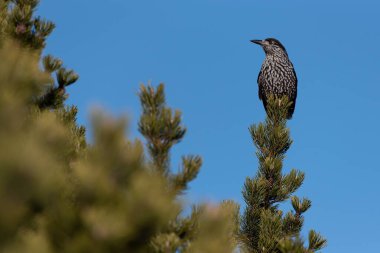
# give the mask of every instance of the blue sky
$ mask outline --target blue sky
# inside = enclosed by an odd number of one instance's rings
[[[380,102],[378,95],[380,91],[380,3],[375,1],[307,1],[201,0],[178,1],[174,0],[157,1],[153,0],[78,0],[50,1],[44,0],[39,7],[39,14],[55,22],[58,27],[49,40],[46,52],[62,58],[67,66],[76,70],[82,76],[77,84],[69,88],[70,98],[68,102],[79,106],[79,122],[88,126],[88,115],[93,105],[101,105],[115,115],[128,115],[130,120],[130,135],[139,137],[136,127],[140,111],[137,94],[140,83],[165,83],[168,104],[183,111],[183,122],[189,128],[185,140],[173,150],[173,169],[177,169],[180,156],[184,154],[200,154],[204,159],[204,165],[198,178],[192,183],[188,196],[189,201],[233,199],[243,205],[241,192],[245,177],[255,175],[257,162],[248,130],[249,125],[264,119],[264,110],[258,98],[256,80],[264,55],[263,51],[248,40],[274,37],[283,42],[296,69],[299,81],[299,92],[295,114],[289,123],[294,143],[286,158],[285,171],[296,168],[306,172],[306,181],[296,195],[306,196],[313,201],[313,206],[306,215],[305,231],[314,227],[329,239],[329,246],[322,252],[378,252],[380,220],[379,183],[380,171],[379,158]]]

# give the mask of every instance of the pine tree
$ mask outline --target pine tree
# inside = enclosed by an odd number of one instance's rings
[[[30,100],[31,107],[34,111],[54,110],[64,123],[69,127],[74,134],[73,137],[77,143],[74,150],[66,151],[76,156],[81,148],[82,150],[86,144],[85,139],[85,128],[76,124],[77,107],[73,106],[65,106],[65,102],[68,97],[66,90],[67,87],[75,83],[79,77],[73,70],[66,69],[63,65],[63,61],[51,55],[41,56],[46,45],[46,41],[48,37],[53,31],[55,27],[54,23],[44,19],[34,14],[39,3],[39,0],[5,0],[0,2],[0,45],[7,43],[17,44],[17,45],[33,54],[35,61],[42,64],[45,73],[51,77],[40,84],[39,93],[34,93]]]
[[[132,141],[125,136],[126,119],[112,119],[102,113],[93,117],[93,144],[87,146],[84,135],[84,129],[76,124],[76,107],[67,107],[64,103],[67,97],[66,88],[78,79],[77,74],[62,67],[62,61],[51,56],[42,57],[46,39],[54,27],[53,23],[33,16],[38,4],[37,0],[10,0],[0,2],[0,99],[0,184],[0,206],[5,207],[0,209],[0,252],[152,252],[171,252],[175,249],[182,252],[206,252],[231,253],[235,242],[230,239],[236,228],[235,218],[237,214],[236,204],[226,202],[216,206],[208,205],[196,206],[189,217],[180,216],[183,205],[178,199],[198,172],[202,161],[198,156],[183,157],[183,169],[177,174],[170,173],[169,152],[171,147],[182,139],[185,130],[181,124],[179,113],[174,113],[162,103],[153,111],[146,106],[146,121],[159,119],[164,129],[158,128],[150,136],[157,146],[151,145],[152,160],[148,162],[140,141]],[[163,87],[158,100],[164,98]]]
[[[40,92],[42,84],[51,78],[46,72],[41,71],[33,56],[24,50],[5,43],[0,49],[0,139],[0,206],[5,207],[0,209],[0,252],[7,252],[151,252],[160,249],[170,253],[171,246],[181,245],[180,252],[221,252],[231,253],[234,246],[231,236],[236,228],[233,218],[237,215],[236,205],[227,202],[217,206],[208,205],[196,207],[189,218],[183,218],[178,215],[183,208],[181,202],[177,200],[178,187],[173,188],[167,177],[157,172],[156,167],[146,161],[141,142],[128,139],[125,135],[126,120],[113,119],[103,114],[96,114],[93,118],[93,144],[86,146],[75,159],[66,151],[72,149],[76,144],[70,127],[65,124],[54,110],[35,111],[31,110],[30,99]],[[68,168],[67,160],[71,161]],[[179,237],[180,243],[175,242]]]
[[[241,219],[240,234],[239,234],[242,247],[245,252],[259,253],[286,252],[316,252],[323,248],[327,241],[319,234],[312,230],[309,234],[309,242],[307,248],[303,243],[300,234],[304,220],[303,215],[311,206],[311,201],[305,198],[301,199],[293,194],[302,184],[305,176],[303,172],[293,169],[287,174],[283,173],[283,162],[285,155],[292,143],[289,130],[286,126],[286,115],[288,108],[291,104],[286,97],[279,99],[274,99],[273,97],[269,99],[268,108],[268,114],[264,123],[253,125],[249,129],[254,143],[257,149],[256,153],[259,163],[259,168],[257,174],[252,178],[247,178],[244,187],[243,196],[247,206]],[[279,209],[279,204],[290,199],[294,210],[290,211],[285,214]]]
[[[39,97],[35,98],[35,103],[41,108],[56,108],[63,107],[65,101],[67,97],[66,88],[77,81],[79,77],[73,70],[68,70],[63,67],[63,62],[59,59],[49,55],[42,57],[42,53],[46,45],[46,39],[53,31],[55,27],[54,23],[34,15],[34,13],[39,3],[39,0],[7,0],[1,2],[0,9],[0,25],[1,23],[0,37],[2,40],[6,39],[10,39],[14,42],[16,42],[21,46],[35,53],[37,58],[42,61],[44,68],[47,73],[56,75],[56,84],[52,81],[45,91]]]
[[[131,141],[124,136],[126,124],[125,120],[116,120],[99,114],[94,117],[94,143],[86,148],[84,153],[71,160],[69,172],[67,165],[68,152],[76,143],[73,139],[71,130],[54,111],[47,110],[35,112],[31,110],[30,100],[41,88],[40,84],[49,80],[49,75],[41,71],[36,63],[34,56],[17,47],[7,44],[0,49],[0,125],[0,205],[0,252],[147,252],[151,238],[173,218],[179,207],[166,192],[166,182],[159,177],[150,173],[144,160],[142,145],[139,141]]]
[[[141,104],[143,111],[139,124],[139,130],[146,140],[146,144],[154,170],[158,174],[166,178],[168,185],[167,191],[174,194],[173,196],[177,198],[184,193],[191,181],[196,178],[202,164],[202,157],[190,155],[182,157],[181,169],[176,173],[171,172],[170,157],[171,148],[182,140],[186,132],[186,128],[181,124],[181,112],[167,107],[164,92],[164,85],[160,84],[155,90],[151,85],[146,86],[142,85],[139,93]],[[218,224],[211,222],[215,227],[227,226],[213,234],[222,236],[211,240],[208,236],[200,235],[202,230],[199,226],[203,227],[211,221],[204,217],[205,211],[210,210],[204,206],[198,207],[194,206],[191,214],[187,217],[182,216],[182,210],[178,210],[175,218],[152,241],[154,252],[164,253],[187,252],[199,252],[196,250],[209,248],[208,252],[232,252],[234,243],[233,236],[236,227],[238,209],[237,205],[232,202],[223,202],[219,209],[213,207],[215,214],[220,212],[228,217],[226,224]],[[206,227],[206,231],[210,230],[212,226]],[[213,247],[212,241],[218,242]],[[209,238],[209,242],[205,241],[205,238]],[[223,237],[229,237],[222,240]]]

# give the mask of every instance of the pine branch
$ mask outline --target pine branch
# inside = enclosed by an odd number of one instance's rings
[[[160,84],[155,90],[151,85],[147,86],[141,85],[139,96],[143,111],[139,123],[139,130],[146,140],[149,153],[156,170],[161,174],[174,181],[172,185],[176,188],[185,189],[188,182],[195,178],[201,165],[201,160],[198,156],[193,158],[189,157],[183,159],[183,167],[182,172],[175,176],[171,175],[170,170],[170,154],[171,148],[182,140],[186,132],[186,128],[182,125],[181,118],[181,112],[177,110],[173,110],[166,106],[164,91],[164,85]]]
[[[143,113],[140,118],[139,125],[139,130],[146,140],[146,144],[154,170],[167,179],[169,191],[178,196],[188,189],[188,185],[198,174],[203,161],[200,156],[186,156],[182,157],[182,164],[179,172],[175,173],[171,172],[170,156],[171,148],[182,140],[186,132],[186,128],[182,124],[180,111],[167,108],[164,91],[164,85],[160,84],[156,89],[149,85],[147,86],[141,85],[139,95]],[[195,238],[195,234],[198,229],[198,222],[200,209],[194,207],[190,217],[182,217],[180,212],[177,213],[176,219],[172,221],[167,228],[159,233],[151,242],[154,252],[171,253],[182,252],[189,247],[191,241]]]

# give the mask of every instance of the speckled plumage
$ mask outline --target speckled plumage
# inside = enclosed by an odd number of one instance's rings
[[[287,118],[290,119],[294,113],[297,95],[297,77],[292,63],[289,59],[285,48],[279,41],[273,38],[269,38],[264,40],[253,40],[251,41],[262,46],[265,52],[266,56],[257,79],[259,90],[259,97],[263,102],[265,110],[267,110],[267,99],[270,95],[274,95],[276,97],[281,97],[285,95],[293,102],[289,109]]]

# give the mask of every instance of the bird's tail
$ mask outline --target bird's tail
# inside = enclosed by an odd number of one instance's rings
[[[295,110],[295,106],[296,102],[297,101],[293,100],[291,105],[290,106],[288,110],[287,118],[288,120],[291,119]]]

